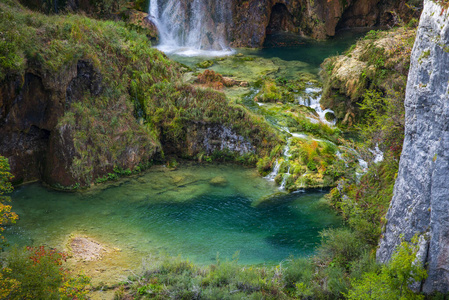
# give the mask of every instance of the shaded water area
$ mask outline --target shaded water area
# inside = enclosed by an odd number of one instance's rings
[[[37,183],[20,187],[12,194],[14,210],[20,217],[16,225],[6,228],[5,235],[9,242],[21,245],[46,245],[63,249],[70,235],[82,234],[119,249],[138,264],[142,258],[151,254],[181,255],[199,264],[214,263],[218,254],[221,259],[229,259],[239,251],[239,261],[244,264],[278,263],[291,255],[304,256],[312,254],[319,241],[319,232],[325,228],[341,226],[341,219],[323,201],[324,192],[307,192],[270,196],[279,191],[272,183],[260,177],[255,170],[233,165],[206,165],[188,164],[174,171],[158,165],[144,175],[127,179],[104,188],[81,193],[64,193],[50,190]]]

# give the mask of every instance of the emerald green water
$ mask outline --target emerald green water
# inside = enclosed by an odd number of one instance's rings
[[[321,63],[330,56],[342,54],[369,30],[365,28],[344,30],[337,33],[336,36],[324,41],[318,41],[296,35],[289,33],[280,33],[268,35],[263,48],[259,49],[235,49],[237,55],[242,54],[249,58],[255,59],[254,63],[260,66],[261,74],[250,74],[255,72],[250,61],[241,60],[231,65],[226,64],[227,58],[213,58],[205,56],[182,56],[174,54],[169,54],[169,57],[186,65],[193,67],[197,64],[205,60],[212,60],[216,63],[210,68],[221,74],[251,81],[253,75],[256,79],[257,76],[269,74],[284,77],[290,79],[295,79],[298,73],[310,73],[315,75],[319,72]]]
[[[242,264],[278,263],[290,255],[305,256],[312,254],[319,241],[319,232],[325,228],[341,226],[341,220],[322,200],[324,192],[293,193],[267,197],[279,191],[276,186],[259,176],[255,170],[233,165],[199,165],[191,164],[172,171],[162,167],[154,167],[145,175],[128,179],[105,188],[82,193],[64,193],[50,190],[37,183],[20,187],[12,194],[13,210],[19,214],[20,218],[16,225],[8,227],[5,234],[9,242],[24,245],[45,245],[62,248],[70,235],[82,234],[132,254],[137,260],[151,254],[181,255],[197,263],[207,264],[215,261],[218,253],[220,259],[231,258],[237,251]],[[219,176],[220,186],[211,184],[210,180]]]

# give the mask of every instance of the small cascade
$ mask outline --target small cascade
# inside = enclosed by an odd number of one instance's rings
[[[336,124],[336,120],[332,121],[333,122],[327,121],[325,117],[327,113],[331,113],[334,114],[334,111],[327,109],[323,110],[320,104],[322,88],[310,87],[309,87],[305,89],[305,93],[307,94],[307,97],[299,97],[297,102],[301,105],[307,106],[315,110],[319,117],[319,120],[323,123],[328,125],[333,126]]]
[[[284,176],[283,174],[283,179],[281,184],[279,188],[280,190],[284,190],[285,188],[286,182],[290,175],[291,175],[290,172],[290,165],[286,174],[285,172]]]
[[[373,162],[376,163],[382,162],[384,158],[384,154],[383,153],[379,148],[377,143],[374,149],[375,150],[369,149],[368,149],[373,155],[374,157]]]
[[[286,132],[292,136],[292,137],[306,139],[308,138],[308,135],[307,134],[299,133],[292,133],[289,129],[288,127],[281,127],[280,129],[285,132]]]
[[[285,159],[284,162],[288,162],[292,154],[290,154],[290,146],[292,138],[289,138],[287,142],[287,144],[284,150],[283,157],[284,155]],[[290,165],[286,174],[285,172],[282,177],[282,182],[279,188],[279,190],[284,190],[285,188],[286,182],[287,180],[290,176]]]
[[[275,165],[271,173],[264,177],[266,178],[266,179],[270,181],[274,181],[276,176],[278,175],[281,164],[280,165],[278,158],[275,163]]]
[[[268,180],[270,181],[274,181],[279,172],[281,165],[278,158],[275,163],[275,165],[271,173],[264,177]],[[284,162],[288,162],[290,157],[291,157],[290,151],[290,147],[291,139],[293,138],[289,138],[283,152]],[[290,166],[287,172],[288,173],[284,173],[283,178],[281,185],[279,189],[284,191],[285,187],[286,181],[291,174],[290,173]]]
[[[266,176],[265,178],[270,181],[274,181],[279,172],[281,165],[278,158],[275,163],[275,165],[271,173]],[[290,151],[290,147],[291,139],[293,138],[289,138],[283,152],[284,162],[288,162],[290,157],[291,157]],[[286,182],[288,178],[291,174],[290,173],[290,165],[286,174],[284,172],[282,182],[279,188],[279,190],[284,190],[285,188]]]
[[[162,51],[168,53],[172,53],[185,56],[220,56],[232,54],[233,52],[227,41],[228,29],[230,27],[232,19],[231,10],[231,0],[216,1],[204,0],[194,0],[188,3],[184,1],[174,0],[150,0],[149,13],[149,19],[158,27],[160,43],[157,48]]]

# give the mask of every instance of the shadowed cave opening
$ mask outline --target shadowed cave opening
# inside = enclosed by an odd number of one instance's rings
[[[267,35],[280,32],[293,32],[295,29],[292,16],[285,5],[281,3],[276,3],[272,8],[270,20],[266,29],[266,33]]]

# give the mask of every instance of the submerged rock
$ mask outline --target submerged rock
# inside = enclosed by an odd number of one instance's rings
[[[449,11],[433,1],[426,0],[412,56],[405,101],[406,117],[404,144],[400,162],[398,176],[395,184],[393,197],[386,218],[386,223],[377,254],[377,260],[382,263],[388,262],[402,239],[410,241],[415,234],[420,235],[420,251],[417,259],[427,266],[428,277],[417,290],[429,293],[436,291],[444,293],[449,292],[449,177],[449,112],[448,108],[449,98]]]
[[[69,248],[70,246],[72,256],[77,260],[86,261],[92,261],[101,260],[106,253],[111,252],[106,247],[95,241],[87,237],[75,236],[69,242]]]
[[[229,184],[228,183],[227,179],[223,176],[218,176],[213,178],[209,181],[209,185],[221,187],[225,187]]]

